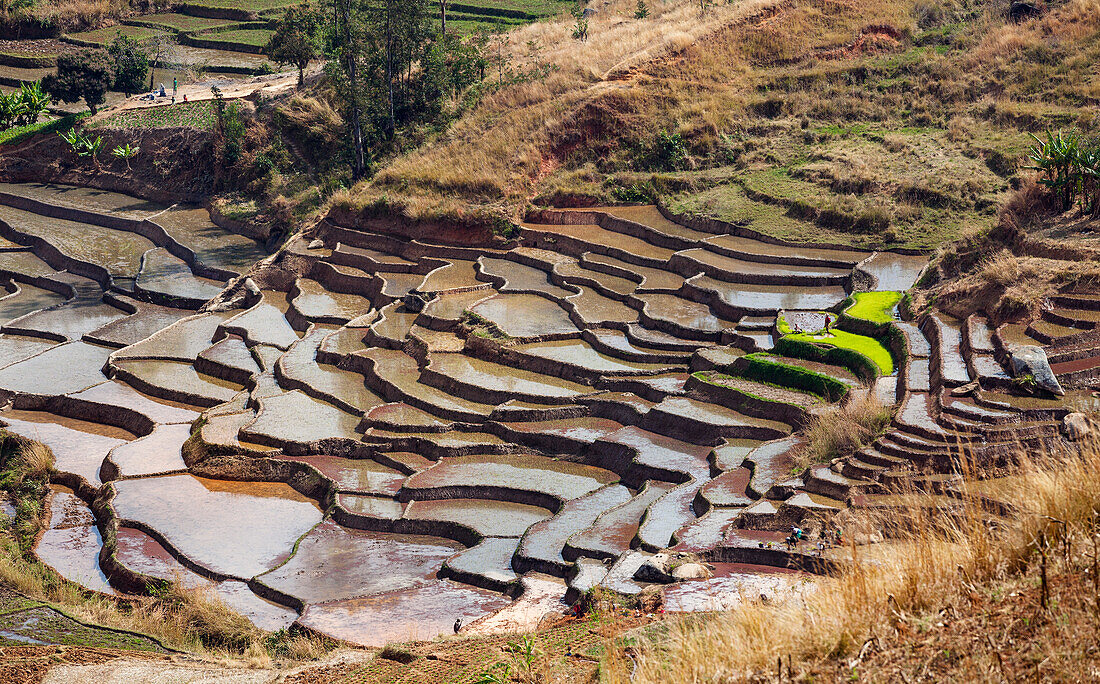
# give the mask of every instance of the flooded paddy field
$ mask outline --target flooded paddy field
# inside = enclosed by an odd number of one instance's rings
[[[714,610],[750,596],[796,590],[830,553],[811,542],[779,548],[792,524],[816,532],[839,511],[885,493],[885,481],[917,463],[935,463],[981,419],[1007,425],[1030,409],[976,396],[944,400],[940,389],[996,375],[992,333],[971,321],[847,322],[842,314],[854,285],[893,291],[910,287],[926,264],[924,257],[776,244],[685,227],[646,207],[545,212],[541,222],[523,224],[517,242],[484,250],[411,241],[322,224],[261,271],[248,269],[265,256],[262,245],[216,227],[200,207],[158,205],[116,193],[42,184],[2,184],[0,193],[0,276],[0,395],[9,400],[0,420],[11,430],[51,446],[60,476],[51,495],[50,526],[34,551],[43,562],[94,592],[121,593],[129,586],[104,556],[134,574],[208,587],[264,630],[298,625],[368,646],[450,633],[456,620],[490,629],[498,612],[528,599],[543,612],[561,611],[584,590],[600,586],[635,595],[655,583],[651,568],[661,552],[686,553],[708,565],[701,576],[661,588],[668,611]],[[870,447],[849,460],[791,471],[811,413],[884,388],[903,405],[896,422]],[[780,314],[805,326],[826,321],[869,343],[882,344],[889,328],[909,353],[896,357],[897,376],[883,379],[822,344],[789,344],[775,322]],[[830,401],[795,378],[830,378]],[[555,595],[524,599],[525,586]],[[759,373],[777,365],[788,371],[773,378]]]

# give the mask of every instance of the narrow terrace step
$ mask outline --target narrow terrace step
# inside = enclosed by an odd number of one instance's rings
[[[1050,299],[1056,306],[1066,309],[1072,309],[1084,311],[1100,311],[1100,294],[1096,293],[1089,293],[1091,294],[1055,295]]]
[[[561,555],[569,537],[590,526],[606,511],[626,503],[632,498],[629,490],[620,484],[611,484],[585,496],[569,500],[554,517],[535,524],[524,535],[515,560],[516,567],[523,572],[534,570],[562,577],[567,576],[573,565]]]
[[[829,466],[812,466],[804,476],[804,488],[806,492],[818,494],[834,499],[844,501],[855,493],[873,492],[880,489],[880,485],[868,480],[850,478],[833,471]]]
[[[643,514],[651,503],[672,489],[674,485],[649,480],[640,492],[629,500],[603,513],[587,528],[569,537],[563,551],[563,556],[568,560],[575,560],[580,557],[615,560],[629,551],[638,529]]]
[[[1082,334],[1081,329],[1060,325],[1043,320],[1039,320],[1033,322],[1027,326],[1026,334],[1044,344],[1064,344]]]
[[[648,292],[661,291],[670,292],[678,290],[684,284],[684,277],[660,267],[648,267],[629,262],[607,255],[595,252],[586,252],[580,256],[580,262],[583,266],[599,271],[631,280],[638,283],[636,292]]]
[[[638,541],[640,549],[651,552],[656,552],[675,543],[674,534],[697,517],[693,508],[693,503],[703,483],[697,480],[692,480],[674,488],[651,504],[647,509],[638,531]]]
[[[1096,310],[1066,309],[1059,308],[1054,310],[1046,309],[1041,310],[1041,316],[1044,321],[1061,326],[1084,330],[1094,330],[1100,323],[1100,311]]]
[[[811,287],[846,284],[851,276],[851,270],[821,266],[801,266],[766,264],[754,261],[746,261],[699,248],[678,251],[669,261],[668,268],[686,276],[691,276],[702,273],[716,279],[731,283],[785,285],[800,285]]]
[[[958,322],[936,313],[927,315],[923,328],[934,342],[933,353],[933,377],[949,387],[959,386],[971,381],[963,355],[961,326]]]
[[[522,232],[526,242],[533,246],[560,251],[578,257],[588,252],[608,255],[633,264],[658,268],[669,261],[675,250],[655,245],[640,238],[608,230],[597,225],[567,225],[531,224],[523,223]]]
[[[668,397],[649,412],[643,422],[648,428],[680,439],[708,444],[718,443],[722,438],[775,439],[791,434],[791,426],[783,422],[748,416],[721,405],[686,397]]]

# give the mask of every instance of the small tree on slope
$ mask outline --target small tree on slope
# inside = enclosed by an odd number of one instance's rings
[[[321,17],[313,8],[307,5],[296,7],[289,7],[278,24],[276,30],[264,48],[264,53],[279,64],[294,64],[298,69],[299,74],[298,85],[304,84],[304,71],[309,63],[320,56],[318,35],[321,27]]]
[[[79,52],[59,55],[57,59],[57,72],[44,77],[42,81],[43,90],[55,101],[74,103],[83,98],[93,115],[97,113],[99,105],[105,101],[105,95],[114,82],[114,73],[106,52],[98,50],[84,50]]]

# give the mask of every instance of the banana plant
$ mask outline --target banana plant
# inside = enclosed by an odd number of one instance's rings
[[[1040,171],[1044,176],[1040,181],[1058,195],[1062,200],[1063,210],[1068,210],[1073,204],[1079,190],[1079,178],[1075,171],[1078,161],[1081,144],[1079,136],[1075,133],[1064,134],[1060,131],[1056,135],[1048,129],[1046,141],[1032,134],[1036,142],[1029,152],[1028,156],[1032,163],[1028,168]]]
[[[130,171],[130,160],[140,152],[140,147],[128,144],[116,146],[111,152],[114,157],[121,159],[125,161],[127,171]]]
[[[23,82],[18,95],[24,106],[24,110],[17,125],[27,125],[36,123],[40,117],[46,110],[51,98],[42,90],[40,80],[31,83]]]
[[[26,106],[22,100],[19,93],[0,93],[0,131],[16,125],[25,114]]]

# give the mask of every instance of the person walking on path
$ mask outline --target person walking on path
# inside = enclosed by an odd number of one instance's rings
[[[173,98],[175,98],[177,94],[178,88],[178,80],[175,76],[173,79]]]

